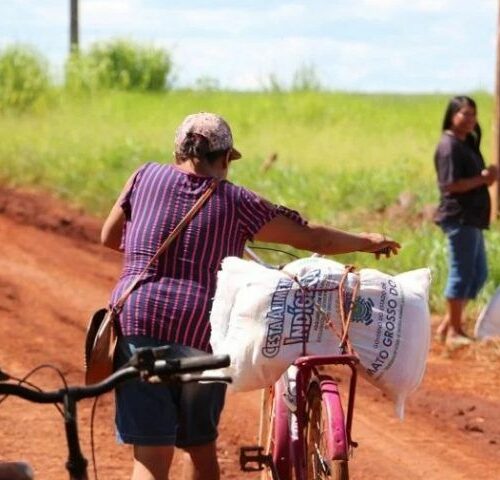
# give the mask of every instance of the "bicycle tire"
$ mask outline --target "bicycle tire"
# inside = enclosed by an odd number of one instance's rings
[[[291,480],[291,474],[289,432],[289,410],[283,398],[286,388],[282,379],[276,381],[272,408],[274,412],[271,427],[271,431],[269,451],[273,460],[275,468],[280,480]]]
[[[331,377],[324,375],[318,378],[313,378],[308,387],[306,408],[307,418],[304,435],[304,445],[307,475],[308,480],[349,480],[348,461],[348,447],[342,403],[337,384]]]

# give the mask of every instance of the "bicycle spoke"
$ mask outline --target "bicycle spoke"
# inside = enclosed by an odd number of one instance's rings
[[[331,475],[331,470],[327,462],[324,458],[316,442],[314,446],[315,446],[316,462],[317,470],[315,471],[321,471],[322,474],[327,477]]]

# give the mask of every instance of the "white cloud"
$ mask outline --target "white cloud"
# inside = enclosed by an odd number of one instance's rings
[[[210,2],[195,0],[186,3],[155,0],[80,0],[81,43],[85,47],[94,41],[120,36],[161,45],[172,51],[180,82],[187,84],[202,76],[217,77],[222,85],[238,88],[258,88],[271,73],[288,82],[298,68],[305,65],[313,65],[324,84],[330,87],[369,90],[386,88],[397,90],[411,89],[436,90],[445,82],[452,86],[470,84],[471,89],[481,86],[491,88],[494,59],[497,0],[317,0],[313,2],[266,0],[214,0]],[[62,64],[68,49],[68,0],[0,0],[0,46],[14,41],[35,43],[57,66]]]
[[[378,9],[391,12],[397,15],[403,12],[442,12],[446,11],[449,12],[454,10],[459,11],[465,7],[477,9],[477,1],[473,2],[470,0],[414,0],[410,1],[404,0],[361,0],[361,3],[364,8],[374,9]]]
[[[478,14],[495,12],[498,3],[497,0],[356,0],[358,1],[348,2],[349,8],[344,10],[344,14],[350,13],[354,17],[377,19],[388,21],[400,18],[405,15],[423,14],[436,15],[441,15],[443,20],[449,19],[457,16],[466,18],[471,15],[473,16]]]
[[[281,84],[289,84],[295,72],[300,68],[307,65],[313,66],[323,85],[333,88],[352,88],[354,80],[359,89],[363,80],[370,79],[370,74],[377,70],[383,62],[406,67],[406,60],[397,57],[392,49],[381,49],[371,43],[338,41],[327,38],[314,39],[301,37],[291,37],[283,39],[256,39],[252,41],[242,41],[224,45],[224,40],[214,39],[205,41],[202,46],[197,39],[187,40],[175,46],[174,53],[174,61],[179,67],[179,82],[191,85],[198,77],[206,75],[220,79],[223,86],[232,85],[242,89],[260,87],[272,73]],[[172,39],[164,39],[164,44],[172,44]]]

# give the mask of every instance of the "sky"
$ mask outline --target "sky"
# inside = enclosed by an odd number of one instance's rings
[[[164,47],[171,53],[175,71],[175,84],[180,87],[194,86],[202,78],[216,79],[220,87],[241,90],[252,90],[265,87],[273,76],[282,86],[289,86],[295,73],[306,68],[312,69],[323,88],[334,90],[368,92],[432,93],[437,92],[465,93],[477,90],[493,91],[496,48],[497,0],[318,0],[296,1],[260,0],[191,0],[187,1],[161,0],[80,0],[80,46],[85,51],[92,43],[119,37]],[[54,76],[60,77],[69,46],[69,0],[0,0],[0,49],[13,43],[27,43],[35,46],[49,60]]]

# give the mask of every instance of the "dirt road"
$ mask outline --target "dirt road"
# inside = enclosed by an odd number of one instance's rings
[[[120,255],[105,250],[96,243],[99,221],[67,208],[59,202],[36,194],[0,190],[0,369],[20,378],[40,364],[52,364],[62,370],[70,384],[82,383],[82,348],[86,320],[93,309],[105,304],[120,267]],[[362,381],[357,399],[353,436],[359,443],[352,461],[352,478],[362,480],[464,479],[493,480],[500,478],[500,350],[497,343],[470,347],[450,354],[434,344],[430,353],[428,367],[422,386],[407,403],[405,421],[401,422],[394,417],[391,403],[371,386]],[[60,480],[65,478],[66,447],[62,420],[55,408],[36,405],[8,397],[0,406],[0,459],[26,459],[33,465],[38,479]],[[258,475],[238,472],[238,446],[255,443],[258,419],[259,397],[257,393],[229,395],[223,418],[219,446],[223,479],[256,480]],[[95,423],[96,452],[100,478],[110,480],[126,479],[130,468],[130,450],[115,444],[113,429],[113,398],[109,394],[100,400]],[[79,423],[84,453],[90,458],[89,433],[91,400],[80,403]],[[29,380],[46,389],[58,388],[62,382],[55,371],[45,368],[35,373]],[[181,478],[181,457],[176,455],[173,478]]]

